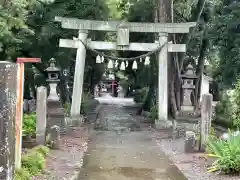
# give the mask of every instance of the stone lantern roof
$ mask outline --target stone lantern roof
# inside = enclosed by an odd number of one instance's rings
[[[47,70],[44,71],[49,72],[60,72],[60,70],[61,69],[57,68],[55,64],[56,64],[56,60],[53,58],[52,57],[49,61],[49,67],[45,69]]]

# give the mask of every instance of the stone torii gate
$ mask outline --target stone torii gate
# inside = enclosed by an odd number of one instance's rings
[[[195,22],[183,23],[136,23],[132,22],[110,21],[106,21],[84,20],[73,18],[55,17],[55,21],[61,22],[62,28],[79,30],[78,39],[70,40],[72,39],[60,39],[59,46],[67,48],[76,48],[77,50],[75,69],[73,91],[71,109],[70,116],[77,119],[80,115],[81,102],[83,83],[84,70],[86,53],[86,49],[82,42],[86,44],[89,47],[96,50],[114,50],[137,51],[152,51],[161,46],[167,43],[158,53],[159,68],[158,83],[158,120],[156,120],[155,125],[165,123],[168,119],[168,74],[167,70],[168,52],[186,52],[186,44],[177,44],[168,43],[168,38],[168,34],[179,33],[188,33],[190,28],[195,26],[197,24]],[[133,43],[129,42],[129,32],[138,32],[159,33],[159,39],[154,43]],[[92,41],[92,40],[87,38],[88,34],[88,30],[106,31],[110,31],[117,32],[117,42]]]

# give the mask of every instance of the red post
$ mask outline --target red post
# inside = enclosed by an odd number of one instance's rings
[[[22,168],[21,167],[21,156],[22,150],[21,152],[22,142],[22,126],[23,108],[23,104],[24,78],[24,63],[27,62],[34,63],[38,63],[42,60],[39,58],[17,58],[18,69],[17,76],[18,77],[17,84],[17,101],[16,108],[15,127],[16,135],[15,154],[15,167],[18,169]]]

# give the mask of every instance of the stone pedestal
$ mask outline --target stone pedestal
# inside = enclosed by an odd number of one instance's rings
[[[61,105],[60,101],[57,101],[47,100],[47,131],[49,131],[49,127],[50,128],[55,125],[59,126],[61,134],[65,134],[66,132],[66,126],[64,114],[64,108],[61,107]]]
[[[0,131],[0,169],[1,167],[0,173],[1,179],[6,180],[11,180],[15,178],[13,178],[14,170],[15,145],[15,127],[16,105],[16,100],[17,78],[17,68],[16,64],[4,61],[1,61],[0,64]],[[16,132],[19,132],[19,128],[21,127],[16,127]]]

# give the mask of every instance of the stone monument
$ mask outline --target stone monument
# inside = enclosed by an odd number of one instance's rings
[[[204,151],[205,149],[205,144],[208,139],[210,132],[212,117],[212,102],[213,98],[212,94],[204,94],[202,97],[201,115],[201,120],[199,121],[200,133],[200,145],[199,149],[200,151]]]
[[[46,131],[46,127],[47,107],[46,101],[47,99],[47,91],[45,87],[42,86],[37,88],[37,98],[36,115],[36,143],[39,144],[44,145],[45,143]]]
[[[64,114],[64,110],[60,102],[60,99],[57,93],[57,85],[60,80],[59,79],[59,71],[60,71],[55,65],[55,59],[51,58],[50,60],[50,64],[46,71],[48,73],[48,77],[47,81],[49,84],[50,89],[49,90],[49,94],[47,100],[47,130],[49,133],[50,128],[55,125],[60,127],[61,134],[65,134],[66,132],[66,126]]]
[[[1,118],[0,125],[0,130],[1,128],[0,135],[0,179],[7,180],[11,180],[13,179],[14,169],[15,143],[15,126],[16,108],[16,104],[17,76],[17,65],[6,61],[0,61],[0,120]],[[16,128],[20,128],[21,127],[16,127]]]

